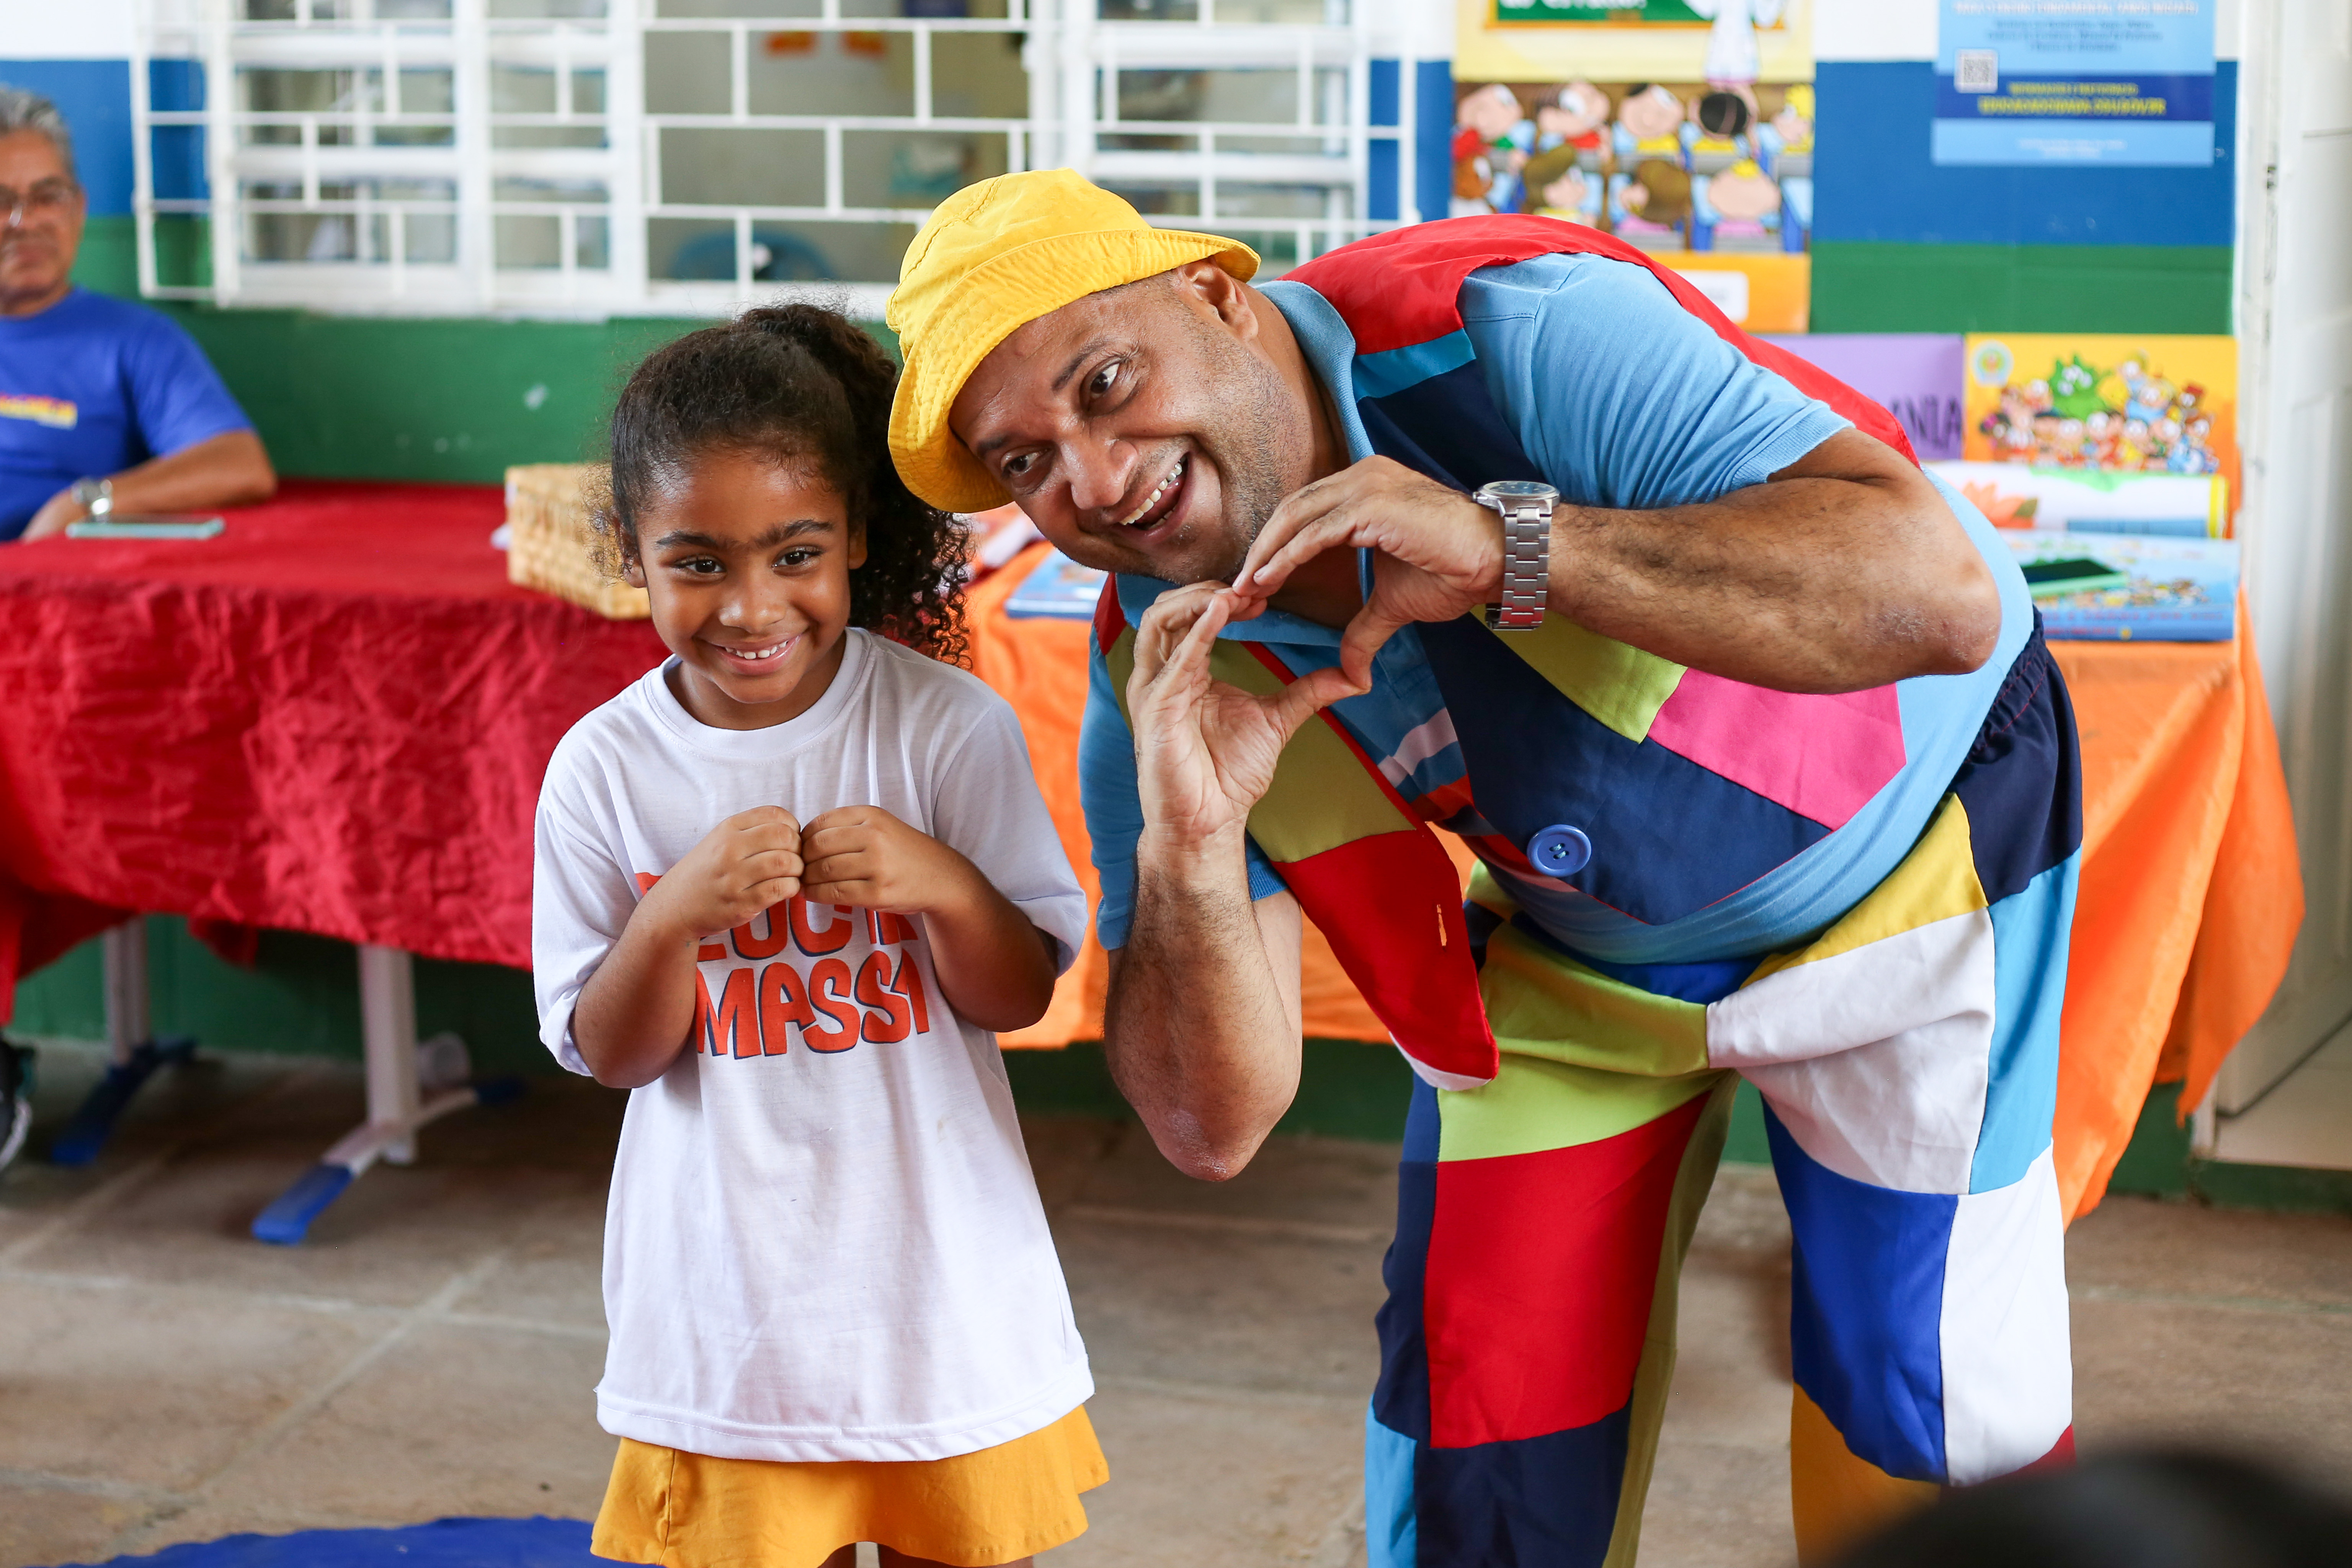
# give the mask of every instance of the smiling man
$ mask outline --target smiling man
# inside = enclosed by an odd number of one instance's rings
[[[0,539],[44,537],[93,514],[173,511],[266,500],[277,483],[262,443],[195,343],[178,326],[150,309],[78,288],[70,277],[84,229],[87,204],[74,168],[69,131],[53,105],[40,96],[0,84]]]
[[[1676,1277],[1742,1076],[1758,1087],[1794,1230],[1792,1480],[1800,1552],[1813,1563],[1893,1510],[2071,1450],[2070,1379],[2059,1205],[2050,1148],[2058,1021],[2081,825],[2071,712],[2020,575],[1981,516],[1918,468],[1884,410],[1731,327],[1685,283],[1603,234],[1537,217],[1461,218],[1376,236],[1253,288],[1258,258],[1231,239],[1150,227],[1121,200],[1062,170],[986,181],[944,204],[910,247],[888,314],[907,357],[891,429],[899,471],[926,500],[967,511],[1013,500],[1067,554],[1108,570],[1080,762],[1112,967],[1105,1043],[1116,1078],[1171,1162],[1210,1180],[1242,1169],[1297,1088],[1301,917],[1321,930],[1415,1070],[1365,1457],[1371,1561],[1381,1568],[1630,1563],[1673,1358]],[[1479,861],[1467,904],[1433,826],[1456,834]]]

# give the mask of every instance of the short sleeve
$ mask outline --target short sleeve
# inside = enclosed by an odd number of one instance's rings
[[[167,456],[222,434],[251,428],[251,424],[198,345],[177,323],[161,316],[149,316],[134,347],[125,355],[124,365],[133,413],[142,440],[151,456]]]
[[[1125,946],[1132,920],[1136,879],[1134,856],[1142,827],[1132,733],[1112,686],[1108,662],[1098,644],[1090,644],[1090,675],[1087,702],[1082,721],[1078,759],[1082,802],[1101,892],[1095,922],[1097,938],[1107,951]],[[1244,844],[1250,898],[1255,901],[1286,890],[1286,885],[1253,839]]]
[[[1086,901],[1036,782],[1025,742],[1012,708],[989,692],[986,708],[934,782],[932,836],[969,858],[991,884],[1058,945],[1057,974],[1074,963],[1086,930]]]
[[[574,1041],[572,1026],[578,994],[620,939],[639,899],[633,879],[574,801],[575,767],[568,747],[559,747],[543,785],[535,820],[532,900],[532,974],[542,1042],[564,1068],[584,1076],[591,1073]]]
[[[1848,420],[1745,355],[1683,306],[1645,267],[1605,257],[1561,254],[1478,270],[1465,280],[1460,306],[1486,386],[1536,466],[1566,499],[1580,504],[1622,509],[1688,505],[1761,482],[1849,426]]]

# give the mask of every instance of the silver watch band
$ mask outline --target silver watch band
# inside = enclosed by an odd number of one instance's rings
[[[1503,555],[1500,602],[1486,605],[1486,626],[1496,629],[1531,629],[1543,624],[1549,591],[1549,546],[1552,520],[1550,505],[1534,501],[1509,501],[1497,506],[1503,521]]]

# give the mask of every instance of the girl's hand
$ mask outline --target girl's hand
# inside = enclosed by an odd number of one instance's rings
[[[794,816],[778,805],[754,807],[725,819],[653,885],[639,906],[638,915],[658,921],[676,935],[698,941],[740,925],[801,891],[803,872],[803,831]]]
[[[965,857],[876,805],[840,806],[813,818],[802,834],[802,852],[805,859],[802,890],[807,901],[928,914],[969,902],[987,884]]]
[[[1043,1016],[1053,997],[1058,949],[961,853],[875,805],[840,807],[812,819],[804,831],[803,895],[807,900],[921,914],[934,974],[950,1006],[960,1019],[999,1033],[1026,1027]]]

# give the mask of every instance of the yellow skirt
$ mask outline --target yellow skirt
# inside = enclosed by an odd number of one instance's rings
[[[816,1568],[843,1545],[867,1541],[960,1568],[992,1568],[1067,1542],[1087,1527],[1079,1495],[1107,1481],[1107,1465],[1083,1406],[1037,1432],[971,1454],[922,1462],[780,1462],[713,1458],[623,1438],[591,1543],[596,1556],[672,1568]]]

